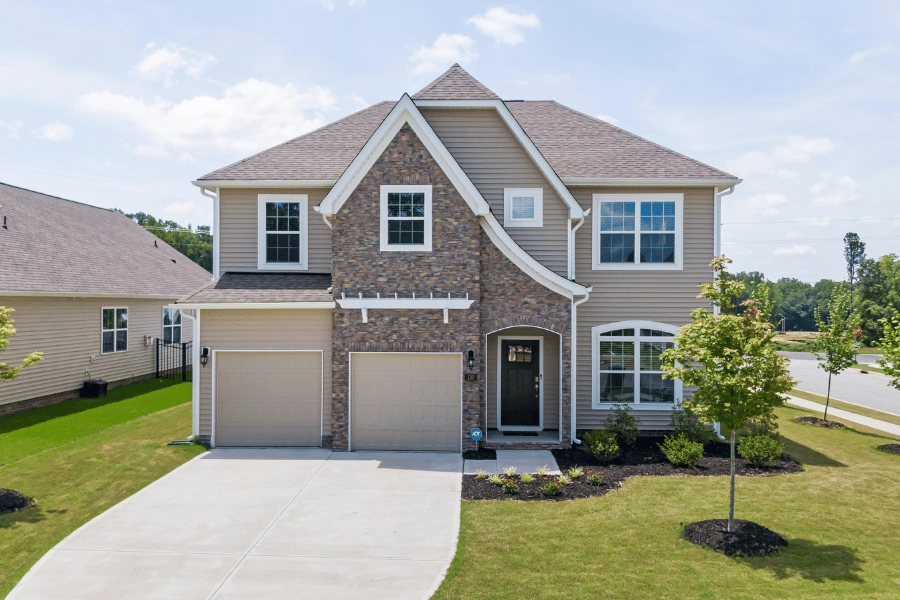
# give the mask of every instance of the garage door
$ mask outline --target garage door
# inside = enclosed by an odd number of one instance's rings
[[[321,440],[322,374],[322,354],[318,352],[216,352],[216,385],[215,390],[216,446],[320,446]]]
[[[401,354],[373,353],[352,353],[351,358],[351,447],[355,450],[394,450],[459,451],[461,431],[461,355],[416,353]]]

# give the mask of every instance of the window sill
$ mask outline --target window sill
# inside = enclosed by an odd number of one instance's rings
[[[267,263],[258,265],[258,271],[304,271],[308,270],[308,265],[297,263],[278,263],[270,264]]]
[[[432,247],[429,245],[383,245],[379,248],[383,252],[432,252]]]
[[[674,271],[683,270],[683,264],[679,263],[592,263],[592,270],[617,271]]]
[[[680,404],[676,401],[675,403],[624,403],[630,410],[673,410]],[[595,403],[592,404],[592,410],[614,410],[616,406],[621,405],[621,403]]]

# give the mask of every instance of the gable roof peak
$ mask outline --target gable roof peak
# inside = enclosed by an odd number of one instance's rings
[[[497,95],[473,77],[458,64],[454,63],[450,68],[411,97],[415,100],[500,100]]]

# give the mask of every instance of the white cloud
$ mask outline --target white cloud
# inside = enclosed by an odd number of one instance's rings
[[[601,113],[596,115],[595,114],[595,118],[609,123],[613,125],[618,126],[619,124],[619,120],[611,115]]]
[[[363,97],[357,94],[350,94],[344,97],[348,101],[355,111],[362,110],[370,105],[368,101]]]
[[[861,62],[869,58],[878,56],[890,53],[894,51],[895,47],[893,43],[889,43],[876,47],[857,52],[852,55],[848,61],[849,63],[854,64]]]
[[[169,156],[169,154],[163,146],[151,144],[137,144],[132,147],[132,152],[137,155],[159,158],[164,158]]]
[[[367,4],[367,0],[348,0],[348,6],[352,7],[359,6],[364,6]]]
[[[412,71],[414,75],[439,72],[448,69],[453,63],[472,62],[479,56],[475,50],[475,41],[470,37],[460,34],[441,34],[431,47],[422,46],[411,55],[410,60],[416,63]]]
[[[796,244],[788,247],[780,247],[773,250],[773,256],[796,256],[801,255],[814,254],[815,250],[811,246]]]
[[[173,220],[183,224],[190,219],[194,222],[208,220],[208,209],[205,209],[194,202],[188,201],[176,201],[163,208],[161,217],[166,220]]]
[[[74,135],[74,130],[69,126],[57,120],[46,124],[34,130],[33,133],[34,137],[47,141],[53,141],[53,142],[70,140]]]
[[[325,8],[330,11],[334,11],[335,5],[334,0],[317,0],[319,4],[323,6]]]
[[[831,207],[839,206],[857,199],[858,195],[855,191],[859,185],[849,174],[834,178],[831,173],[826,172],[821,174],[821,179],[810,187],[809,191],[814,195],[813,202],[816,206]]]
[[[793,179],[799,176],[799,171],[794,171],[787,169],[778,169],[777,175],[779,178],[786,179]]]
[[[335,99],[329,90],[314,85],[304,90],[297,90],[292,84],[282,85],[250,79],[225,89],[223,97],[199,96],[183,100],[177,103],[158,98],[151,101],[106,91],[89,93],[82,96],[75,107],[81,111],[119,121],[135,127],[150,139],[149,147],[172,148],[206,148],[244,152],[256,151],[307,132],[326,123],[321,112],[334,108]]]
[[[772,153],[774,159],[781,162],[798,163],[808,162],[811,157],[826,154],[830,152],[834,149],[834,144],[829,138],[814,138],[794,137],[789,142],[775,148]]]
[[[153,43],[147,45],[148,54],[135,67],[135,72],[143,78],[154,80],[163,80],[166,86],[170,86],[177,73],[182,72],[196,79],[200,76],[204,68],[217,60],[212,55],[173,45],[169,45],[157,48]]]
[[[776,207],[787,203],[787,199],[783,194],[777,193],[766,193],[752,196],[745,199],[742,204],[751,210],[754,216],[774,216],[780,214],[781,210]]]
[[[501,7],[490,9],[482,15],[476,15],[470,18],[467,22],[474,24],[481,32],[494,38],[497,43],[515,45],[523,42],[525,38],[522,29],[539,27],[540,23],[538,18],[534,13],[518,14],[508,11]]]
[[[19,130],[23,124],[20,120],[12,120],[8,121],[0,120],[0,130],[5,130],[8,138],[19,138]]]
[[[776,173],[783,178],[794,178],[798,173],[778,166],[785,163],[804,163],[809,161],[812,157],[826,154],[834,150],[835,144],[829,139],[824,137],[818,138],[810,138],[798,136],[794,136],[784,143],[772,148],[767,152],[759,151],[751,151],[729,162],[728,167],[731,172],[744,176],[754,173],[760,173],[767,174]]]
[[[848,175],[844,175],[836,179],[835,182],[838,185],[846,189],[855,190],[858,186],[857,182],[853,178]]]

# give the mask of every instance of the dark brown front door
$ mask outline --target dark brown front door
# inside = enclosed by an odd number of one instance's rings
[[[501,340],[501,364],[500,368],[501,388],[501,406],[500,425],[504,427],[514,426],[525,427],[538,427],[540,423],[540,379],[539,340]]]

